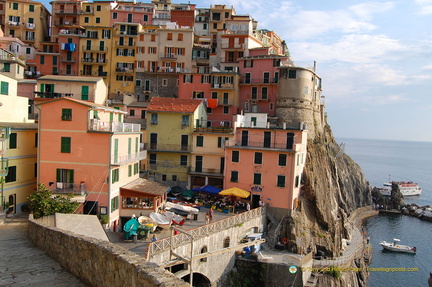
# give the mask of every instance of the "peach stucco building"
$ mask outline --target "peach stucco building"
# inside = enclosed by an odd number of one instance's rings
[[[251,192],[252,207],[257,207],[261,202],[267,204],[274,215],[279,218],[288,214],[290,210],[296,209],[301,185],[302,174],[305,163],[307,147],[307,132],[303,130],[296,130],[272,127],[267,122],[267,114],[251,114],[238,115],[235,123],[234,140],[230,140],[227,145],[225,151],[226,166],[224,184],[224,188],[238,187]]]
[[[146,152],[140,149],[140,125],[134,124],[128,124],[123,122],[126,112],[89,102],[67,98],[60,98],[37,105],[40,111],[39,120],[39,147],[38,164],[39,168],[38,181],[43,183],[54,193],[73,193],[76,200],[82,202],[82,211],[87,214],[102,214],[106,213],[110,215],[110,225],[114,230],[119,225],[121,196],[120,187],[139,179],[139,161],[146,158]]]

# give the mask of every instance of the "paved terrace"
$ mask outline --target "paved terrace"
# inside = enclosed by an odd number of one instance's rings
[[[6,223],[0,224],[0,286],[13,286],[15,287],[26,286],[75,287],[83,287],[87,286],[65,270],[58,263],[32,244],[27,238],[28,214],[24,214],[16,217],[6,219]]]

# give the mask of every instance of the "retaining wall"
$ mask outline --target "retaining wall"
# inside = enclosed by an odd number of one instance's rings
[[[60,265],[82,281],[90,286],[129,287],[141,286],[150,287],[156,286],[171,287],[178,286],[185,287],[190,285],[171,273],[160,267],[154,263],[147,262],[144,258],[113,244],[59,229],[54,227],[50,227],[33,219],[33,215],[30,215],[27,236],[29,240],[48,255],[57,261]]]

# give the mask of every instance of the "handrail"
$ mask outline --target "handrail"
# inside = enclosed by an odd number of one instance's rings
[[[245,222],[253,218],[261,216],[265,213],[265,207],[259,207],[249,211],[210,223],[193,229],[187,230],[187,232],[193,236],[193,239],[196,239],[205,237],[212,233],[218,232],[234,226]],[[160,240],[153,242],[148,243],[146,252],[145,257],[147,260],[152,257],[156,254],[164,251],[170,248],[170,238],[165,238]],[[182,233],[172,236],[173,248],[175,248],[189,243],[189,237]]]

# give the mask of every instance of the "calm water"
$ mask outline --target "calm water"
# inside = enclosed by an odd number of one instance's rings
[[[432,269],[432,249],[430,243],[432,239],[432,223],[406,216],[386,216],[380,215],[369,219],[365,223],[365,227],[370,237],[373,248],[373,258],[370,268],[418,268],[418,271],[410,272],[385,272],[379,271],[371,272],[367,285],[371,287],[382,286],[427,286],[427,280]],[[424,142],[392,141],[338,138],[338,143],[346,143],[345,152],[359,164],[372,186],[382,186],[383,182],[390,180],[401,180],[418,182],[423,190],[422,195],[405,199],[406,203],[414,202],[420,205],[432,205],[432,142]],[[417,247],[417,255],[408,254],[383,252],[379,242],[384,240],[390,241],[394,238],[401,238],[401,243]]]

